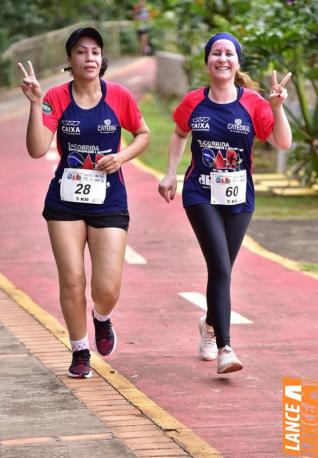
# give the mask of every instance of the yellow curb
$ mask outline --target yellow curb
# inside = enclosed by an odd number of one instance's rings
[[[91,351],[91,367],[125,398],[134,406],[140,410],[147,418],[160,428],[188,453],[194,458],[198,458],[217,457],[222,458],[221,454],[189,429],[168,413],[139,390],[127,379],[118,372],[102,358],[95,353]],[[0,288],[23,309],[32,316],[52,334],[70,350],[67,330],[59,323],[59,321],[33,301],[28,295],[21,290],[15,287],[4,275],[0,273]]]
[[[285,267],[311,277],[311,278],[318,279],[318,274],[313,272],[309,272],[302,270],[301,264],[284,257],[265,249],[255,241],[250,236],[246,235],[243,242],[244,247],[250,251],[261,256],[271,260],[284,266]],[[151,167],[144,164],[137,158],[131,161],[137,168],[155,177],[160,181],[164,175]],[[180,195],[182,191],[182,187],[179,181],[177,191]]]
[[[309,276],[315,279],[318,279],[318,274],[311,272],[303,271],[301,268],[301,264],[284,257],[265,249],[250,237],[251,236],[246,235],[243,241],[243,245],[250,251],[263,257],[280,264],[289,269],[295,271],[300,272],[305,275]]]
[[[260,180],[264,181],[271,180],[277,180],[286,179],[286,175],[282,173],[255,173],[254,172],[253,177],[254,182]]]
[[[54,334],[64,345],[68,338],[68,334],[65,328],[59,323],[57,319],[45,311],[38,305],[25,293],[21,290],[15,287],[15,285],[8,280],[5,276],[0,273],[0,288],[11,298],[26,311],[45,327],[46,329],[50,331],[54,330]],[[69,348],[71,346],[65,345]]]
[[[254,187],[256,194],[259,193],[270,192],[270,188],[267,186],[263,184],[255,184]]]
[[[272,188],[278,189],[282,188],[299,186],[299,182],[296,180],[289,180],[285,177],[286,178],[273,180],[267,179],[259,180],[260,185],[261,184],[264,184],[269,187]]]
[[[130,161],[133,165],[134,165],[140,170],[149,174],[158,179],[159,182],[164,176],[164,174],[156,170],[151,167],[146,165],[138,158],[135,158]]]
[[[287,188],[279,188],[273,187],[275,188],[271,188],[271,190],[275,195],[284,196],[289,196],[293,197],[302,196],[316,196],[318,192],[313,189],[309,188],[301,188],[297,187],[293,188],[285,187]]]

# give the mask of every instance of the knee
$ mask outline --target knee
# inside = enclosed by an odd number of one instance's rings
[[[62,294],[70,296],[75,297],[79,295],[83,295],[85,292],[86,283],[85,276],[84,276],[80,274],[69,274],[60,278],[60,285]]]
[[[94,303],[100,304],[104,304],[109,306],[113,306],[117,303],[120,293],[120,285],[112,283],[105,282],[101,285],[92,285],[91,292],[92,299]]]
[[[232,269],[230,263],[222,262],[221,262],[216,265],[214,263],[213,266],[208,266],[209,277],[210,276],[215,280],[227,282],[230,282],[231,278],[231,273]]]

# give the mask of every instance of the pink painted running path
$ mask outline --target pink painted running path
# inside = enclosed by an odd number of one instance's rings
[[[128,189],[131,219],[128,244],[148,261],[145,265],[126,264],[125,268],[121,298],[113,316],[119,340],[117,350],[107,361],[157,403],[229,458],[252,457],[276,458],[281,456],[281,378],[286,375],[314,379],[317,375],[317,319],[318,281],[242,249],[233,273],[233,309],[251,320],[251,324],[232,325],[232,344],[244,363],[244,371],[226,376],[217,376],[214,362],[202,362],[197,357],[198,335],[197,323],[203,312],[197,306],[180,297],[179,292],[194,291],[204,294],[206,275],[203,259],[182,208],[180,195],[168,206],[157,194],[157,179],[128,163],[123,169]],[[1,273],[64,324],[58,302],[57,275],[48,239],[45,222],[41,216],[43,201],[52,171],[52,162],[44,158],[36,161],[28,157],[24,144],[27,115],[23,114],[0,123],[1,143],[0,205],[1,225]],[[154,81],[154,61],[148,58],[140,61],[139,69],[129,67],[117,80],[128,85],[138,98],[142,95],[141,83],[149,89]],[[93,336],[92,324],[89,319],[89,333],[91,341]],[[92,304],[88,295],[89,310]]]

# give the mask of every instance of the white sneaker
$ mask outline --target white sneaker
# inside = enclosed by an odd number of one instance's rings
[[[217,353],[218,353],[215,336],[213,331],[209,332],[206,328],[206,316],[203,316],[199,321],[199,329],[201,337],[201,341],[199,347],[199,353],[200,359],[207,360],[215,360],[217,357]]]
[[[231,372],[239,371],[239,370],[243,369],[243,367],[242,362],[238,359],[233,350],[229,345],[226,345],[219,353],[217,357],[217,373],[219,374],[223,374]]]

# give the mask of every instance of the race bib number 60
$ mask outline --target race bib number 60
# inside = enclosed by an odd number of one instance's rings
[[[63,172],[60,189],[60,194],[61,200],[72,202],[94,204],[100,204],[104,203],[106,196],[106,181],[107,175],[103,172],[92,170],[67,168]]]
[[[246,170],[240,170],[242,171],[228,172],[229,171],[221,172],[211,172],[211,204],[226,205],[234,205],[238,204],[245,203],[246,199],[246,187],[247,183],[246,174]]]

